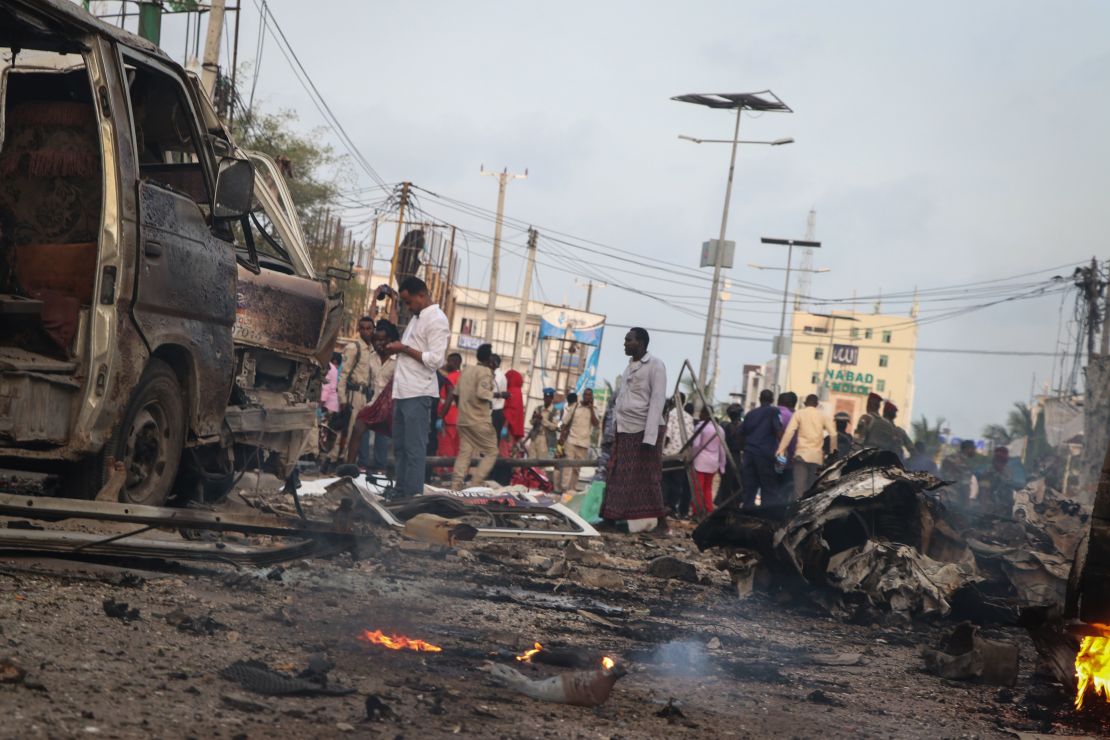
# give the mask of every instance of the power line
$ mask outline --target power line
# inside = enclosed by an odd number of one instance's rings
[[[972,355],[1003,356],[1036,357],[1042,356],[1055,357],[1056,352],[1016,350],[993,350],[957,348],[914,347],[884,346],[883,350]],[[703,332],[652,327],[641,327],[650,332],[656,332],[664,334],[683,335],[702,337]],[[719,338],[742,341],[752,341],[765,342],[768,337],[758,337],[723,334]],[[807,341],[794,339],[793,343],[812,346],[826,346],[827,342]],[[608,321],[605,325],[617,328],[630,329],[634,325]]]
[[[327,123],[339,137],[341,142],[360,166],[382,190],[389,190],[385,182],[354,143],[308,74],[273,13],[269,8],[264,14],[258,0],[254,0],[255,7],[260,10],[262,22],[274,31],[279,42],[278,47],[312,101]]]

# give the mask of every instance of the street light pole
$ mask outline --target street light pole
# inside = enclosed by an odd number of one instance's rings
[[[737,148],[740,143],[765,144],[775,146],[793,143],[793,138],[770,141],[759,141],[743,142],[739,140],[740,121],[744,109],[765,112],[794,112],[769,89],[754,93],[699,93],[676,96],[671,100],[689,103],[720,110],[735,110],[734,134],[730,140],[702,139],[686,136],[678,137],[696,143],[731,143],[730,162],[720,228],[714,258],[713,278],[708,306],[701,358],[697,380],[699,387],[705,390],[711,354],[711,350],[716,320],[721,309],[719,302],[721,272],[724,258],[725,240],[734,177]]]
[[[792,256],[792,250],[795,245],[810,248],[821,248],[821,242],[815,241],[769,238],[764,237],[760,241],[765,244],[774,244],[788,246],[788,257],[785,272],[785,280],[779,333],[775,341],[775,372],[774,387],[776,394],[781,392],[782,384],[780,380],[782,373],[782,346],[784,342],[785,318],[788,299]]]
[[[704,388],[706,383],[716,314],[719,309],[718,305],[719,285],[725,246],[725,240],[734,174],[742,107],[736,109],[736,118],[732,140],[730,161],[719,236],[715,253],[713,277],[698,377],[699,387]]]

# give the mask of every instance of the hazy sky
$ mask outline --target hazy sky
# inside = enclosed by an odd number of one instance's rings
[[[1110,34],[1110,5],[1103,2],[688,2],[460,3],[272,0],[269,6],[313,79],[367,159],[389,183],[404,180],[492,210],[496,204],[496,181],[478,174],[479,166],[531,171],[529,179],[509,185],[507,215],[640,254],[624,266],[565,246],[597,280],[616,279],[704,312],[709,282],[684,274],[677,286],[649,267],[656,258],[696,267],[701,241],[717,235],[727,166],[728,147],[679,141],[677,134],[728,139],[730,115],[668,100],[678,93],[773,89],[797,112],[743,119],[742,139],[797,138],[791,147],[740,147],[728,235],[739,252],[733,278],[767,285],[766,291],[734,292],[728,320],[777,328],[782,274],[752,270],[747,262],[784,264],[782,248],[761,246],[759,236],[803,237],[808,209],[817,209],[817,236],[825,243],[815,263],[832,271],[813,278],[813,294],[823,297],[887,294],[995,278],[1107,256],[1106,225],[1095,217],[1110,190]],[[919,353],[915,415],[945,416],[956,434],[975,435],[985,423],[1004,420],[1007,409],[1052,375],[1053,358]],[[922,326],[920,347],[1054,352],[1060,324],[1059,294]],[[594,306],[614,323],[701,332],[704,321],[613,286],[594,293]],[[267,109],[294,108],[306,129],[323,123],[270,38],[264,48],[255,98]],[[740,365],[770,358],[770,338],[757,341],[725,339],[721,359],[724,391],[739,385]],[[684,357],[698,363],[700,337],[655,333],[651,347],[675,373]],[[537,281],[546,300],[581,305],[585,292],[570,275],[541,266]],[[471,238],[463,276],[479,287],[487,282],[489,243]],[[259,17],[253,0],[244,0],[240,59],[254,57]],[[600,372],[611,380],[625,365],[618,329],[608,331]],[[426,211],[486,235],[493,227],[423,198]],[[517,291],[523,262],[510,253],[502,264],[502,287]],[[956,302],[923,302],[923,317],[980,300],[974,291]],[[181,56],[180,20],[169,19],[163,46]],[[770,337],[767,329],[726,327],[724,334]],[[520,229],[508,228],[509,250],[525,241]],[[654,280],[622,273],[621,267],[656,275]],[[1067,295],[1062,316],[1070,319],[1074,297]],[[907,311],[908,304],[887,304],[884,311]],[[540,262],[553,262],[541,239]]]

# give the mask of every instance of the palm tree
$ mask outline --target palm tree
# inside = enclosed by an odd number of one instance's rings
[[[1006,426],[998,424],[987,424],[982,431],[982,436],[993,443],[997,447],[1009,444],[1012,440]]]
[[[1028,438],[1032,436],[1035,427],[1033,419],[1032,409],[1026,404],[1022,402],[1015,402],[1007,417],[1006,428],[1011,439],[1023,437]]]
[[[919,420],[915,420],[911,422],[914,441],[923,443],[927,451],[932,452],[940,448],[941,444],[940,438],[941,430],[945,425],[946,421],[943,417],[938,417],[934,425],[930,426],[929,422],[926,416],[922,415]]]

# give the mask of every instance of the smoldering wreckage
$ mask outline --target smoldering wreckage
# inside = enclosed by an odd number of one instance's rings
[[[370,734],[639,737],[660,735],[1009,736],[1107,734],[1110,719],[1095,690],[1106,691],[1110,626],[1110,471],[1104,474],[1092,509],[1034,481],[1015,496],[1011,512],[982,513],[928,474],[908,473],[894,457],[868,449],[826,469],[803,499],[781,510],[744,511],[726,504],[690,533],[604,537],[559,499],[524,489],[428,490],[408,500],[385,499],[383,481],[363,477],[300,481],[295,460],[312,430],[320,360],[330,354],[342,305],[312,269],[287,188],[272,160],[238,149],[192,78],[155,47],[58,0],[1,0],[0,5],[0,97],[4,106],[0,224],[5,255],[0,294],[0,698],[5,710],[0,737],[223,736]],[[65,220],[51,207],[60,192],[69,199]]]
[[[200,735],[284,731],[304,734],[430,732],[616,736],[713,731],[741,736],[806,731],[790,706],[836,714],[826,719],[846,735],[932,736],[970,732],[986,736],[1103,733],[1108,716],[1100,698],[1087,693],[1087,708],[1077,712],[1076,658],[1083,636],[1104,637],[1093,617],[1103,595],[1087,578],[1100,564],[1103,494],[1092,511],[1035,481],[1015,495],[1012,517],[946,504],[950,486],[928,474],[907,472],[889,453],[866,449],[826,469],[803,499],[779,511],[721,508],[686,535],[605,538],[556,499],[520,488],[471,489],[460,495],[430,487],[425,495],[399,501],[383,498],[384,482],[364,477],[298,481],[246,474],[235,494],[216,506],[173,508],[9,494],[1,495],[5,622],[4,697],[23,719],[18,734],[57,734],[97,726],[98,709],[81,709],[69,720],[45,707],[100,704],[71,685],[70,632],[121,633],[99,649],[145,664],[156,693],[195,706],[178,721],[138,713],[130,727],[107,722],[120,735],[151,729]]]

